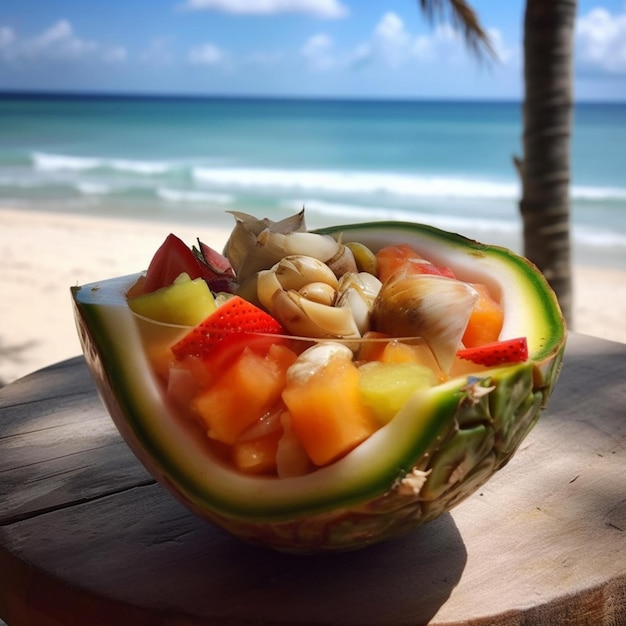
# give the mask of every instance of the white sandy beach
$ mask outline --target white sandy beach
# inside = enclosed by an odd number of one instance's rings
[[[0,381],[7,383],[48,365],[81,353],[74,322],[69,288],[73,286],[145,269],[155,251],[169,233],[174,232],[190,245],[199,237],[207,244],[221,250],[229,231],[209,227],[109,219],[0,209],[0,250],[2,262],[0,273]],[[626,272],[607,268],[575,267],[575,331],[626,343]]]

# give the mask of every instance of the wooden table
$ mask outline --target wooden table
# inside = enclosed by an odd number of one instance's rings
[[[548,409],[513,460],[469,500],[407,538],[354,553],[308,557],[287,556],[244,545],[195,518],[148,476],[121,440],[96,395],[82,358],[68,360],[26,377],[0,390],[0,615],[10,626],[258,624],[379,624],[626,625],[626,345],[571,334],[561,377]]]

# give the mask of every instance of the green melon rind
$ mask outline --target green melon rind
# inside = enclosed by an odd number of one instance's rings
[[[139,275],[132,275],[72,289],[78,326],[85,352],[100,392],[120,432],[138,457],[152,473],[197,511],[254,522],[274,522],[318,514],[366,502],[390,490],[437,441],[447,436],[462,399],[466,397],[466,379],[458,379],[416,394],[391,422],[337,463],[300,478],[282,479],[243,476],[218,461],[211,463],[207,457],[207,449],[193,427],[173,419],[157,382],[150,373],[132,313],[126,304],[125,293]],[[393,223],[338,227],[331,230],[374,247],[384,230],[384,243],[415,242],[436,262],[461,267],[471,259],[478,264],[476,272],[501,289],[507,288],[502,280],[522,281],[521,289],[536,301],[533,307],[516,302],[524,312],[540,318],[530,331],[531,357],[543,361],[545,380],[554,381],[554,371],[564,343],[564,328],[545,284],[535,276],[530,266],[502,249],[482,245],[426,227]],[[531,362],[492,371],[491,380],[497,385],[498,377],[534,368]],[[451,248],[449,256],[440,252],[442,242]]]

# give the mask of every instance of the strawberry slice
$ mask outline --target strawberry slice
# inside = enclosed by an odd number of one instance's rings
[[[177,359],[181,360],[188,356],[194,356],[205,358],[218,343],[234,333],[254,333],[283,334],[285,330],[279,322],[266,312],[239,296],[234,296],[223,303],[208,317],[194,328],[171,348]]]
[[[471,361],[475,363],[489,367],[526,361],[529,355],[526,337],[522,337],[489,343],[474,347],[462,349],[456,352],[459,358]]]

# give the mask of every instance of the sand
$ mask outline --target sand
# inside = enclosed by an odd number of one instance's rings
[[[206,244],[221,250],[229,231],[201,225],[157,223],[0,209],[0,251],[2,263],[0,270],[0,382],[7,383],[46,366],[80,354],[81,350],[75,327],[69,287],[110,277],[142,271],[147,266],[153,254],[168,233],[173,232],[191,245],[199,235]],[[575,331],[626,343],[626,272],[607,268],[575,267]]]

